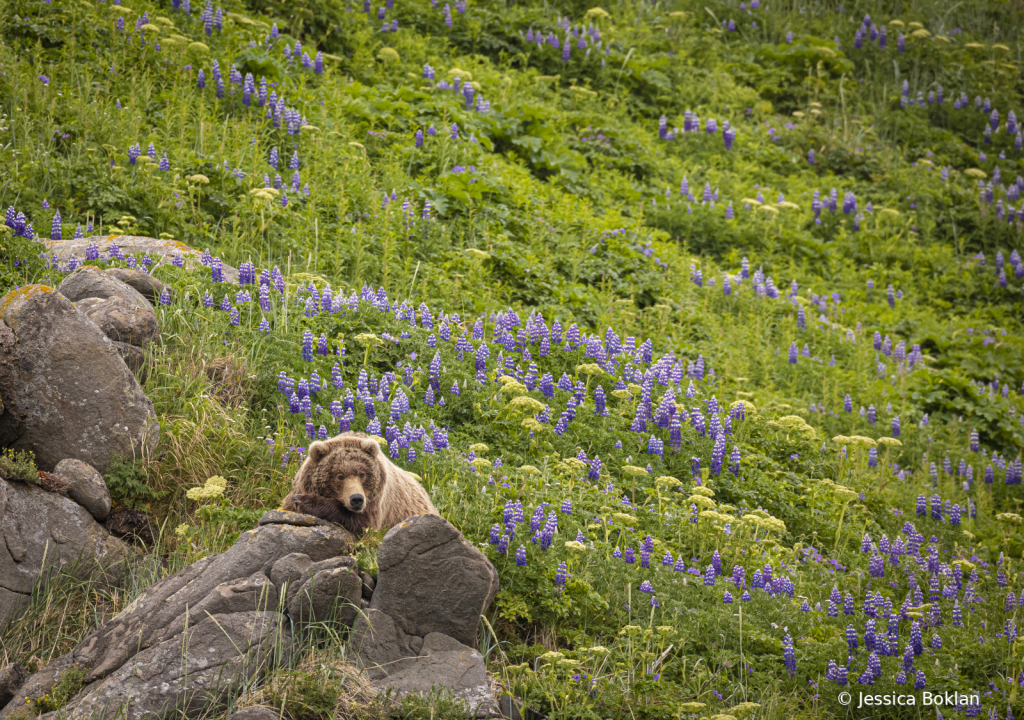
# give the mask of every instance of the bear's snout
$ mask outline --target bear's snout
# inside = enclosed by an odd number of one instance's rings
[[[362,510],[365,503],[365,497],[361,494],[354,494],[349,497],[348,504],[352,510],[357,512]]]

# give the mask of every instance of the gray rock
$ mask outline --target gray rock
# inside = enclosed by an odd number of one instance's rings
[[[43,572],[67,567],[83,580],[98,569],[106,582],[112,584],[122,580],[126,564],[134,554],[130,548],[99,525],[85,508],[65,497],[47,492],[38,487],[0,480],[0,630],[4,629],[19,609],[29,602],[33,590]]]
[[[278,611],[278,590],[264,573],[258,571],[247,578],[229,581],[217,586],[194,606],[188,606],[167,626],[174,632],[190,627],[208,616],[253,611]]]
[[[271,668],[288,660],[291,649],[291,634],[280,612],[249,611],[229,614],[204,615],[194,626],[168,639],[140,651],[127,663],[101,680],[87,687],[59,712],[65,720],[92,720],[98,717],[118,717],[124,720],[138,720],[170,714],[193,718],[224,708],[254,680],[258,680]]]
[[[2,707],[11,701],[16,695],[17,690],[24,684],[29,675],[25,667],[18,663],[11,663],[0,670],[0,707]]]
[[[156,278],[151,274],[138,269],[122,268],[108,268],[105,272],[133,288],[153,304],[157,304],[164,289],[173,295],[172,289],[165,283]]]
[[[123,342],[142,347],[156,338],[159,334],[157,318],[152,305],[140,292],[114,275],[92,266],[83,266],[74,271],[60,283],[56,290],[69,299],[113,341]]]
[[[158,261],[153,270],[163,264],[170,264],[176,256],[182,258],[185,267],[189,268],[202,267],[201,261],[202,253],[180,242],[139,236],[92,236],[87,238],[60,240],[42,240],[48,254],[55,254],[59,260],[67,261],[74,257],[84,261],[89,246],[96,243],[101,253],[108,254],[112,244],[116,244],[124,255],[133,254],[140,257],[147,253]],[[225,281],[237,283],[237,269],[227,265],[222,265]]]
[[[144,371],[145,367],[145,353],[140,347],[126,343],[114,341],[113,343],[119,355],[131,371],[139,378],[139,383],[144,382],[146,375]]]
[[[303,553],[292,553],[277,560],[271,569],[270,578],[276,587],[280,589],[282,593],[286,595],[286,587],[294,588],[299,587],[312,576],[310,569],[313,564],[312,558]]]
[[[113,296],[108,298],[85,298],[77,302],[76,306],[112,340],[119,343],[127,343],[141,348],[158,337],[159,333],[157,319],[154,311],[121,297]]]
[[[352,646],[360,662],[378,691],[390,691],[398,695],[446,691],[461,699],[476,717],[496,717],[499,711],[490,689],[482,656],[475,649],[479,619],[498,593],[498,573],[482,553],[467,542],[458,530],[439,516],[425,515],[411,518],[387,531],[378,553],[379,573],[374,587],[364,584],[371,592],[368,609],[354,623]]]
[[[362,590],[362,598],[368,601],[371,599],[373,591],[375,587],[375,579],[367,573],[361,571],[360,576],[361,576],[363,585]]]
[[[148,300],[139,292],[113,275],[93,266],[81,266],[65,278],[57,287],[57,291],[73,302],[77,303],[83,300],[91,298],[104,299],[114,297],[120,297],[135,305],[153,309]]]
[[[55,468],[54,473],[67,479],[71,483],[66,492],[68,497],[82,505],[97,521],[101,522],[106,519],[110,512],[111,506],[111,499],[109,491],[102,476],[96,470],[86,463],[75,459],[64,459],[59,462]]]
[[[392,617],[406,634],[424,637],[432,632],[445,634],[468,646],[476,646],[479,618],[486,610],[498,592],[498,573],[483,554],[469,543],[456,528],[438,515],[420,515],[408,519],[387,532],[378,551],[379,571],[369,607]]]
[[[371,609],[357,620],[353,636],[353,645],[357,650],[360,662],[378,691],[390,691],[398,698],[410,693],[425,694],[436,692],[448,692],[465,703],[473,717],[495,717],[500,714],[488,681],[483,657],[479,652],[442,633],[429,633],[423,638],[406,635],[390,616]]]
[[[498,711],[501,717],[510,720],[522,720],[522,706],[511,696],[505,694],[498,697]]]
[[[248,708],[234,713],[228,716],[227,720],[281,720],[281,714],[266,708],[260,707]]]
[[[67,718],[86,718],[90,712],[103,713],[107,703],[128,703],[128,720],[157,709],[153,703],[181,702],[186,676],[189,689],[211,705],[230,698],[237,685],[230,683],[215,692],[210,684],[217,677],[206,670],[218,667],[245,677],[262,662],[269,663],[270,637],[287,638],[282,613],[272,611],[277,607],[279,591],[269,579],[273,566],[283,557],[301,552],[316,564],[349,554],[355,539],[343,529],[318,526],[303,527],[269,523],[242,534],[233,546],[221,554],[204,558],[152,586],[117,615],[98,628],[69,653],[48,664],[18,691],[33,700],[49,692],[73,663],[85,672],[85,689],[69,704]],[[152,697],[127,685],[138,666],[137,685],[147,688]],[[243,651],[233,654],[220,640],[228,636]],[[188,662],[182,667],[183,635],[189,639]],[[0,714],[0,720],[6,719],[15,708],[9,704]],[[224,629],[208,622],[214,619],[225,624]]]
[[[401,695],[412,693],[423,694],[446,690],[465,702],[474,717],[485,717],[498,715],[498,709],[493,697],[486,673],[486,667],[482,655],[476,650],[460,643],[455,639],[439,633],[430,633],[425,637],[417,658],[403,661],[396,670],[389,673],[385,684]]]
[[[103,473],[113,456],[146,456],[155,451],[160,429],[151,403],[109,339],[64,296],[45,286],[31,285],[9,292],[0,302],[0,319],[12,332],[0,331],[0,387],[5,407],[0,419],[0,445],[34,451],[37,465],[47,472],[66,456],[80,459]]]
[[[322,570],[333,570],[337,568],[351,569],[357,564],[355,558],[348,556],[339,556],[316,562],[303,553],[292,553],[275,562],[270,574],[271,580],[281,590],[282,596],[286,594],[284,589],[286,584],[294,590],[298,589],[308,580]]]
[[[391,616],[370,608],[358,617],[354,625],[352,635],[352,647],[358,657],[359,663],[372,681],[378,681],[387,677],[389,670],[405,659],[417,657],[423,644],[423,638],[406,634]]]
[[[288,605],[288,613],[293,622],[298,624],[334,621],[350,626],[355,619],[360,609],[361,590],[362,582],[357,572],[352,571],[351,566],[342,566],[331,569],[314,570],[313,577],[307,579],[297,592],[289,592]]]

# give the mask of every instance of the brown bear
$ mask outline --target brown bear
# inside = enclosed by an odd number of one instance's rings
[[[389,529],[411,516],[423,514],[439,514],[424,489],[413,475],[395,465],[383,454],[377,441],[364,433],[350,432],[310,444],[308,456],[294,477],[292,491],[283,501],[282,509],[308,514],[340,524],[356,535],[367,529]]]

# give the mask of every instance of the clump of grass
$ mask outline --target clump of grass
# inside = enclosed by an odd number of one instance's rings
[[[239,707],[260,706],[270,708],[287,720],[384,720],[393,704],[376,693],[366,676],[346,657],[345,646],[334,635],[323,636],[314,634],[307,637],[305,644],[299,651],[299,659],[292,667],[283,669],[271,675],[261,687],[238,700]]]
[[[336,704],[342,691],[339,682],[301,671],[290,671],[276,675],[267,686],[266,697],[271,706],[280,711],[282,715],[293,720],[328,720],[334,716]]]

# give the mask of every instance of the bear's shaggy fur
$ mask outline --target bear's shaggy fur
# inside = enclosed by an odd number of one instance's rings
[[[381,451],[379,444],[364,433],[350,432],[310,444],[308,456],[294,477],[292,491],[283,502],[283,509],[312,515],[340,524],[357,535],[368,528],[387,530],[414,515],[438,513],[424,489],[411,474],[392,463]],[[363,497],[363,505],[359,507],[359,496]]]

